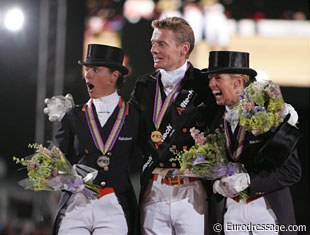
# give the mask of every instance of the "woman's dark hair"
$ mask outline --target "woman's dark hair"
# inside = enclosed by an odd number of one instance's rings
[[[119,72],[119,76],[117,80],[116,85],[117,90],[118,90],[123,86],[124,82],[124,77],[120,71],[118,69],[114,68],[109,68],[110,72],[113,73],[114,71],[118,71]]]

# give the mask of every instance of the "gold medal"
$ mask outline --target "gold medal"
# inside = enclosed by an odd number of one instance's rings
[[[97,165],[101,168],[103,168],[106,172],[108,169],[108,165],[110,164],[110,160],[108,156],[103,155],[103,156],[98,157],[97,161]]]
[[[162,135],[160,131],[156,130],[157,131],[153,131],[151,134],[151,140],[155,143],[160,143],[162,140]]]

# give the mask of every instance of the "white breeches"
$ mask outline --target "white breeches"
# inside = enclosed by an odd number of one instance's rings
[[[99,199],[91,200],[92,201],[87,200],[83,194],[79,193],[71,196],[69,200],[67,209],[63,218],[60,224],[59,235],[88,235],[86,234],[99,235],[105,234],[114,235],[124,235],[128,233],[128,229],[127,224],[123,210],[116,197],[115,193],[111,193],[104,196]]]
[[[142,202],[141,215],[141,222],[143,235],[189,235],[187,234],[196,235],[200,235],[204,234],[205,222],[205,217],[207,209],[207,195],[200,181],[198,180],[191,182],[185,182],[184,184],[176,185],[168,185],[160,183],[160,181],[151,181],[147,188]]]
[[[227,198],[227,210],[224,216],[224,223],[225,235],[246,235],[250,234],[257,235],[274,235],[279,233],[274,231],[270,231],[273,226],[277,224],[277,220],[275,215],[273,211],[266,203],[264,196],[257,199],[248,203],[246,203],[243,199],[238,202],[230,198]],[[252,229],[253,227],[253,231],[247,231]],[[263,228],[265,225],[266,229]]]

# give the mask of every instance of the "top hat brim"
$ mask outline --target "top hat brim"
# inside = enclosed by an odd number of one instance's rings
[[[78,60],[78,64],[80,65],[89,66],[102,66],[110,68],[114,68],[118,70],[123,74],[121,75],[125,75],[128,74],[129,70],[124,66],[118,64],[106,62],[93,62],[95,61],[88,62],[86,61],[84,62],[80,60]]]
[[[248,75],[254,79],[257,74],[258,73],[254,70],[250,68],[214,68],[204,69],[203,73],[207,74],[216,73],[229,73],[244,74]]]

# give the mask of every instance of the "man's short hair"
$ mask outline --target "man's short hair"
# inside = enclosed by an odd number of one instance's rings
[[[187,21],[182,18],[178,17],[168,17],[160,20],[153,20],[152,22],[152,26],[155,30],[155,28],[162,29],[166,29],[170,30],[174,32],[176,37],[175,39],[178,44],[185,43],[183,42],[187,42],[190,44],[190,48],[187,56],[189,56],[193,49],[195,44],[195,39],[193,31],[191,27],[188,23]]]

